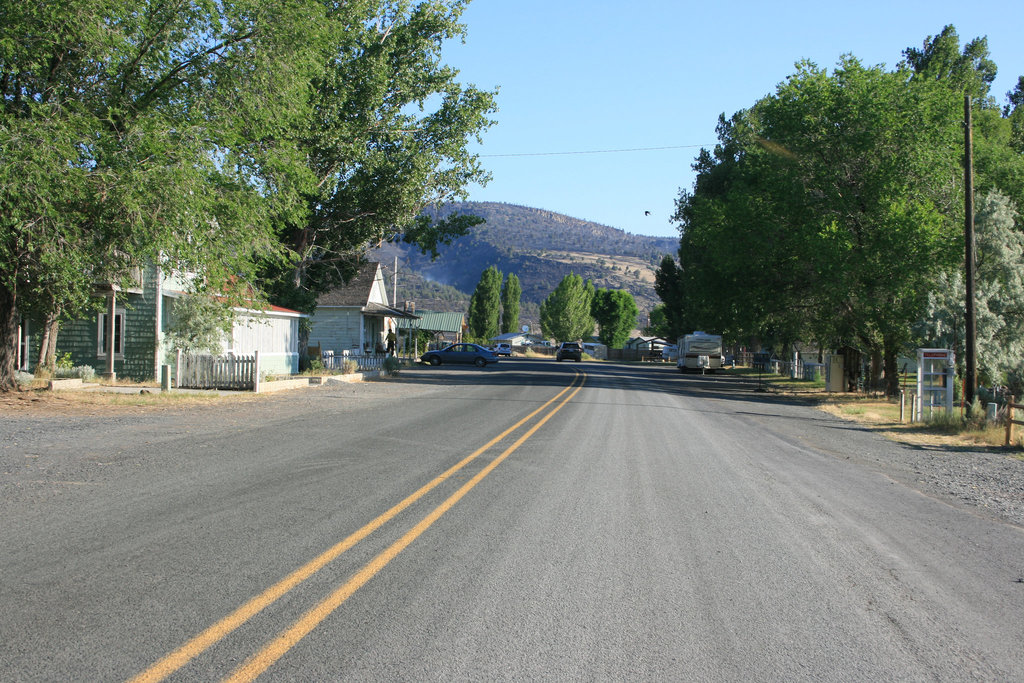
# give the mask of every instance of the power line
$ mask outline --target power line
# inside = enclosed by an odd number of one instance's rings
[[[479,155],[481,158],[486,157],[490,158],[503,157],[551,156],[562,155],[577,155],[600,154],[667,150],[698,148],[712,146],[708,144],[698,144],[694,145],[686,145],[653,147],[614,149],[575,151],[545,152],[521,153],[493,154],[483,154]]]

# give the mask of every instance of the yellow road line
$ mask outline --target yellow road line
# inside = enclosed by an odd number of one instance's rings
[[[392,519],[479,456],[540,413],[571,389],[581,375],[577,374],[570,384],[541,406],[381,515],[249,601],[131,679],[128,683],[156,683],[163,680],[184,666],[194,658],[224,638],[260,612]]]
[[[224,683],[240,683],[254,680],[292,648],[296,644],[339,607],[352,595],[378,573],[392,560],[461,499],[467,493],[489,474],[505,459],[529,438],[581,390],[582,382],[573,392],[521,436],[498,457],[468,481],[440,505],[320,603],[311,609],[290,627],[243,664],[226,679]]]

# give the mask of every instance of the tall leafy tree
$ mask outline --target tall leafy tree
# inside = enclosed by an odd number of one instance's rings
[[[672,334],[668,321],[666,304],[661,303],[654,306],[649,313],[649,320],[648,325],[642,328],[642,334],[649,336],[656,336],[668,339],[676,339],[679,335]]]
[[[956,243],[961,99],[932,79],[914,79],[908,71],[886,72],[846,56],[831,74],[805,61],[773,94],[719,125],[720,146],[697,159],[698,179],[692,192],[681,195],[677,216],[682,226],[679,279],[690,300],[698,301],[701,326],[773,340],[781,346],[803,338],[837,348],[862,349],[883,359],[894,383],[897,351],[911,341],[910,329],[926,302],[933,275],[954,264],[961,250]]]
[[[486,341],[498,334],[499,326],[502,274],[495,266],[491,266],[483,272],[470,301],[467,323],[469,335],[473,338],[482,341]]]
[[[519,315],[522,289],[518,277],[513,273],[506,278],[501,294],[501,323],[500,330],[502,334],[507,334],[517,330],[519,323]]]
[[[554,291],[540,304],[540,320],[542,332],[547,336],[563,341],[581,339],[593,334],[595,323],[591,313],[591,307],[595,289],[592,284],[573,272],[564,277]]]
[[[904,61],[902,65],[912,70],[916,78],[943,82],[953,90],[962,94],[969,93],[981,106],[994,107],[996,103],[989,96],[991,85],[997,74],[997,67],[990,57],[986,37],[976,38],[966,44],[961,51],[959,35],[953,25],[946,25],[938,35],[927,37],[920,48],[908,47],[903,51]]]
[[[639,310],[632,294],[627,291],[621,290],[597,289],[594,294],[592,305],[592,315],[599,327],[599,341],[611,348],[621,348],[629,338],[632,330],[637,326]]]
[[[1012,146],[1018,153],[1024,153],[1024,76],[1020,76],[1013,90],[1007,93],[1008,104],[1004,107],[1003,115],[1009,119],[1011,124]]]
[[[684,334],[687,329],[697,329],[701,328],[688,323],[696,314],[697,302],[684,298],[682,273],[674,258],[670,255],[665,255],[655,273],[655,291],[663,303],[651,311],[651,328],[658,331],[651,333],[669,339],[674,339]],[[716,329],[711,325],[706,325],[706,329]]]
[[[991,192],[978,202],[976,214],[977,263],[975,295],[977,322],[977,341],[979,377],[983,383],[1012,384],[1012,390],[1018,393],[1024,388],[1024,234],[1015,228],[1018,213],[1011,199],[997,192]],[[963,273],[959,269],[940,274],[930,296],[927,314],[917,326],[925,344],[954,349],[960,364],[964,356],[965,324],[964,311],[965,287]]]
[[[279,3],[268,0],[225,0],[217,3],[108,0],[101,3],[5,3],[0,28],[0,220],[0,390],[11,390],[19,311],[49,319],[56,310],[71,314],[87,302],[93,283],[126,281],[133,267],[157,260],[166,268],[202,271],[214,288],[245,279],[255,261],[279,251],[271,219],[294,206],[298,188],[308,182],[283,134],[307,116],[309,84],[325,54],[324,7],[314,0]]]
[[[313,180],[303,192],[301,209],[281,216],[284,241],[290,251],[287,260],[268,265],[263,279],[279,301],[301,310],[311,310],[318,294],[347,279],[354,272],[365,245],[402,239],[435,256],[439,245],[465,233],[482,219],[457,214],[435,222],[421,211],[426,207],[464,198],[469,183],[486,183],[489,177],[467,145],[492,123],[488,115],[495,110],[494,93],[458,82],[458,72],[442,63],[441,50],[444,42],[465,35],[459,20],[468,0],[436,0],[411,3],[406,0],[362,0],[358,2],[326,3],[329,25],[336,26],[335,47],[312,82],[309,116],[290,132]]]

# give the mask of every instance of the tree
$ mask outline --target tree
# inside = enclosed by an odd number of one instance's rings
[[[304,311],[312,311],[318,294],[348,279],[355,272],[364,246],[401,239],[436,257],[438,248],[483,221],[473,216],[456,215],[434,222],[421,210],[465,197],[465,186],[486,183],[489,177],[467,145],[493,122],[487,117],[494,111],[494,93],[459,84],[456,71],[441,62],[442,43],[464,35],[464,28],[458,21],[467,0],[437,0],[412,4],[403,0],[371,0],[357,3],[329,3],[327,12],[336,45],[313,80],[308,117],[290,132],[311,178],[295,211],[281,215],[283,237],[289,258],[268,264],[263,280],[279,302]]]
[[[581,276],[571,273],[562,279],[554,291],[549,294],[540,307],[540,320],[542,332],[547,336],[560,340],[576,340],[592,335],[595,323],[591,313],[591,305],[594,295],[594,287],[589,281],[584,282]]]
[[[981,381],[990,384],[1011,384],[1014,391],[1019,392],[1024,386],[1024,236],[1015,227],[1017,212],[1010,198],[992,191],[978,203],[976,215],[977,264],[975,297],[977,321],[978,370]],[[940,275],[930,296],[927,312],[917,327],[926,345],[954,349],[959,363],[964,356],[965,325],[964,314],[965,287],[963,273],[959,269]]]
[[[639,310],[632,294],[626,291],[620,290],[597,289],[594,294],[592,305],[592,315],[599,327],[599,341],[611,348],[621,348],[630,337],[631,332],[637,325],[637,318]]]
[[[509,274],[503,286],[501,294],[501,307],[502,309],[500,330],[502,334],[507,334],[517,330],[519,323],[520,302],[522,289],[518,277],[514,274]]]
[[[306,117],[308,86],[324,50],[323,6],[314,0],[280,3],[263,0],[165,3],[110,0],[104,3],[6,3],[0,32],[0,258],[0,391],[12,390],[17,324],[22,311],[43,319],[82,310],[95,282],[128,283],[132,267],[159,261],[164,268],[201,271],[212,286],[221,289],[252,274],[255,261],[279,251],[271,219],[294,202],[296,186],[304,180],[280,133]]]
[[[200,294],[191,293],[174,300],[172,321],[166,332],[169,349],[179,349],[184,353],[219,353],[223,342],[230,337],[235,316],[232,308],[216,298]]]
[[[1008,118],[1011,124],[1012,144],[1014,149],[1019,153],[1024,153],[1024,76],[1020,76],[1013,90],[1007,93],[1008,104],[1004,108],[1003,115]]]
[[[852,57],[844,58],[831,75],[806,61],[771,95],[719,125],[720,144],[713,155],[704,152],[697,162],[698,178],[693,192],[681,195],[677,217],[681,223],[679,279],[689,301],[698,302],[698,322],[735,338],[748,334],[785,346],[803,338],[836,348],[865,351],[885,363],[890,390],[896,390],[896,353],[912,341],[911,326],[923,310],[934,273],[952,267],[961,253],[957,240],[961,98],[933,79],[914,79],[911,73],[864,67]]]
[[[648,336],[655,336],[667,339],[676,339],[679,335],[674,335],[669,326],[666,304],[662,303],[654,306],[649,313],[649,324],[642,328],[642,334]]]
[[[490,266],[483,272],[470,301],[467,324],[469,337],[482,341],[487,341],[498,334],[502,278],[502,274],[495,266]]]
[[[990,59],[986,37],[976,38],[965,45],[961,52],[959,37],[953,25],[946,25],[938,35],[927,37],[920,49],[909,47],[903,51],[904,61],[901,65],[910,68],[917,78],[943,82],[951,89],[962,94],[969,93],[975,101],[983,106],[994,107],[995,103],[989,96],[991,85],[997,74],[996,64]]]
[[[653,334],[668,339],[674,339],[684,334],[687,329],[698,329],[701,327],[690,325],[686,322],[693,316],[696,310],[695,302],[686,300],[683,294],[683,283],[682,272],[671,255],[665,255],[655,273],[655,292],[664,303],[651,311],[651,327],[661,330]],[[715,329],[715,326],[705,326],[709,329]]]

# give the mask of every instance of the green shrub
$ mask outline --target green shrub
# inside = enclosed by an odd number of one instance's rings
[[[357,361],[350,359],[343,360],[341,368],[342,374],[355,374],[358,370],[358,365]]]
[[[383,369],[386,374],[390,376],[396,376],[399,374],[401,366],[401,362],[396,356],[387,356],[383,362]]]
[[[86,382],[90,382],[95,379],[96,373],[94,368],[86,365],[71,367],[58,365],[54,376],[57,378],[79,378]]]
[[[96,376],[95,369],[91,366],[84,365],[82,366],[77,366],[71,369],[72,376],[80,378],[84,382],[90,382],[94,380]]]

